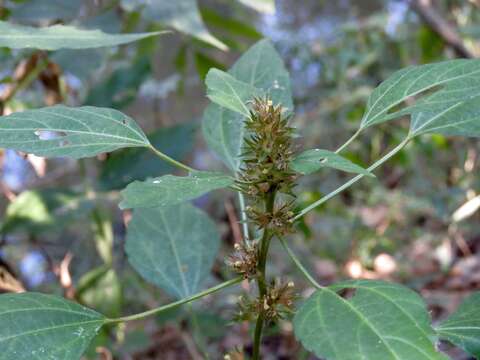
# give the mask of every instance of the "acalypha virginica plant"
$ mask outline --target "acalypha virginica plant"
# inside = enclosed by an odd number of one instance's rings
[[[346,281],[325,286],[319,284],[289,247],[289,236],[297,231],[297,222],[307,213],[367,176],[401,150],[413,139],[426,134],[480,137],[480,60],[455,60],[406,68],[394,73],[371,93],[358,130],[350,139],[333,151],[322,149],[299,150],[301,142],[291,122],[294,113],[288,73],[270,41],[262,40],[245,53],[227,73],[213,68],[206,77],[207,94],[211,103],[204,112],[203,134],[209,147],[224,163],[230,172],[199,171],[168,156],[154,147],[134,120],[114,109],[85,106],[79,107],[54,106],[14,113],[0,118],[0,146],[45,157],[85,158],[127,147],[147,148],[182,172],[182,176],[167,175],[131,183],[122,192],[121,209],[133,209],[125,246],[130,264],[146,280],[158,286],[176,301],[145,312],[118,318],[110,318],[74,302],[56,296],[37,293],[6,294],[0,296],[0,360],[79,359],[101,327],[114,327],[122,323],[139,320],[208,296],[220,296],[221,290],[244,281],[251,283],[250,290],[239,297],[235,320],[251,322],[252,344],[245,344],[248,353],[236,348],[218,359],[262,358],[262,332],[280,319],[293,321],[294,335],[307,350],[319,357],[330,360],[424,360],[448,359],[437,348],[441,338],[475,356],[480,356],[480,293],[475,293],[465,299],[456,312],[441,323],[433,325],[424,302],[417,293],[399,284],[365,280]],[[209,288],[204,285],[219,248],[219,236],[215,225],[203,211],[189,202],[218,188],[236,193],[243,235],[224,262],[236,275],[229,280]],[[341,156],[342,151],[366,129],[390,121],[407,116],[411,124],[402,141],[366,169]],[[295,192],[298,179],[326,168],[355,174],[350,180],[303,209],[297,210]],[[279,242],[292,262],[316,290],[308,299],[300,299],[300,291],[286,274],[268,273],[269,249],[272,242]],[[349,289],[350,297],[341,296]]]

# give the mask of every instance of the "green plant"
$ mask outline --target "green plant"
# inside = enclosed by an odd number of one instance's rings
[[[0,146],[46,157],[66,156],[79,159],[128,147],[148,149],[164,161],[188,174],[184,176],[168,175],[130,183],[122,192],[121,209],[134,209],[125,248],[131,264],[143,278],[159,287],[178,300],[174,302],[145,312],[123,317],[109,317],[60,297],[35,293],[0,295],[0,359],[79,359],[100,328],[145,318],[196,300],[246,280],[255,283],[258,289],[239,301],[238,319],[253,321],[253,359],[260,359],[262,333],[266,323],[292,317],[296,336],[306,349],[325,359],[445,359],[435,346],[439,338],[448,340],[475,356],[480,356],[480,316],[477,310],[480,300],[478,293],[468,298],[452,316],[440,325],[432,326],[425,304],[419,295],[401,285],[377,281],[348,281],[325,287],[318,284],[289,247],[287,236],[295,230],[295,221],[366,176],[374,176],[372,172],[401,150],[413,139],[421,135],[435,133],[446,135],[480,136],[480,60],[455,60],[403,69],[394,74],[372,92],[359,131],[335,151],[313,149],[297,154],[294,146],[295,130],[289,123],[293,108],[289,76],[278,54],[268,41],[262,40],[245,53],[229,71],[211,70],[206,77],[207,93],[212,102],[204,112],[203,133],[209,146],[231,170],[230,174],[196,170],[172,158],[156,148],[133,119],[114,109],[87,106],[77,107],[56,106],[13,113],[0,119]],[[226,189],[237,192],[243,227],[243,239],[225,261],[239,276],[203,291],[202,285],[217,254],[219,238],[215,225],[204,212],[191,205],[189,201],[215,189]],[[410,116],[410,128],[403,141],[365,170],[339,154],[368,127],[403,117]],[[295,185],[299,177],[317,172],[324,167],[356,174],[352,179],[300,211],[295,212]],[[293,282],[274,279],[267,272],[269,246],[272,241],[279,241],[292,261],[317,290],[295,310],[296,292]],[[35,44],[47,50],[70,45],[74,36],[77,46],[113,45],[154,34],[109,37],[97,32],[89,34],[59,26],[54,33],[64,32],[60,39],[51,39],[48,30],[36,32]],[[12,40],[16,36],[31,37],[31,29],[7,27],[11,35],[0,35],[3,46],[31,46],[31,39],[22,44]],[[103,259],[107,265],[112,260],[104,255]]]

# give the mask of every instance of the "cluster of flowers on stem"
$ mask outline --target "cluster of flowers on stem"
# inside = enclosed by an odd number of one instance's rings
[[[255,98],[251,104],[250,116],[245,121],[246,136],[244,140],[244,147],[242,157],[242,164],[236,186],[249,198],[249,205],[246,209],[246,214],[249,222],[255,226],[256,230],[268,235],[263,240],[268,242],[273,236],[284,236],[293,232],[293,200],[287,198],[294,198],[293,190],[297,174],[290,169],[290,164],[293,159],[294,153],[293,137],[294,129],[289,126],[289,117],[285,108],[280,105],[276,105],[267,98]],[[257,316],[262,313],[266,320],[275,320],[282,317],[284,313],[288,313],[293,303],[293,288],[292,283],[272,283],[266,285],[258,298],[254,299],[242,297],[238,320],[245,320],[246,316]],[[265,258],[268,246],[246,238],[245,244],[235,244],[235,251],[227,260],[227,264],[236,272],[241,274],[247,279],[260,279],[265,283],[264,274],[260,274],[265,266]]]

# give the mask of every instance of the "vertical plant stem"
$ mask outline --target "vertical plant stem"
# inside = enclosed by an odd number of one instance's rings
[[[258,274],[257,279],[260,305],[267,292],[266,264],[269,246],[272,235],[268,228],[266,228],[263,233],[260,243],[259,261],[257,271]],[[264,310],[262,306],[260,306],[259,314],[256,322],[254,336],[253,355],[252,360],[260,360],[260,349],[262,334],[265,318]],[[273,213],[276,193],[276,190],[272,190],[267,196],[265,203],[265,213]]]

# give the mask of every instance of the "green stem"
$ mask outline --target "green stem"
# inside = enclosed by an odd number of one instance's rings
[[[346,189],[361,179],[366,175],[362,174],[359,174],[338,188],[305,208],[298,213],[294,218],[295,221],[300,218],[310,211],[324,203],[333,197]],[[380,166],[387,161],[402,149],[406,146],[405,145],[413,138],[409,136],[398,145],[383,157],[377,161],[367,169],[370,172],[374,170]]]
[[[151,150],[159,157],[163,160],[167,162],[176,167],[186,171],[189,172],[195,171],[196,170],[192,168],[170,157],[162,152],[158,150],[152,145],[150,145],[149,148]]]
[[[311,284],[318,289],[322,289],[324,287],[321,285],[313,278],[300,261],[289,247],[285,239],[283,238],[279,238],[280,241],[285,250],[291,259],[297,267]]]
[[[266,268],[266,264],[269,246],[272,235],[267,227],[263,233],[260,243],[259,259],[257,271],[258,272],[257,279],[259,294],[260,303],[267,293]],[[264,311],[262,306],[260,306],[260,311],[256,322],[254,336],[253,355],[252,360],[260,360],[260,349],[263,327],[265,319]],[[276,190],[272,190],[268,195],[265,201],[265,213],[273,213],[276,193]]]
[[[238,283],[242,281],[244,277],[239,277],[230,280],[198,293],[191,296],[163,306],[141,313],[119,318],[113,319],[107,319],[104,324],[112,324],[125,322],[137,320],[142,319],[149,316],[155,315],[162,312],[196,300],[218,291]]]
[[[245,200],[244,196],[242,192],[238,191],[238,197],[240,212],[240,216],[242,223],[243,234],[244,236],[244,241],[247,242],[249,241],[250,237],[249,235],[248,220],[245,209],[246,208],[245,204]]]
[[[349,146],[360,134],[362,130],[362,128],[360,128],[341,146],[335,151],[335,153],[339,153]]]

